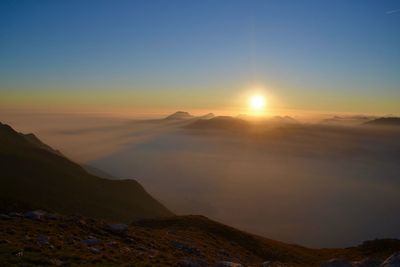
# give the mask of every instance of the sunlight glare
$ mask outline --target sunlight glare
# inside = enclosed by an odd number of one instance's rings
[[[254,95],[250,97],[249,101],[249,105],[251,109],[251,110],[259,112],[260,111],[264,110],[266,103],[265,97],[261,95]]]

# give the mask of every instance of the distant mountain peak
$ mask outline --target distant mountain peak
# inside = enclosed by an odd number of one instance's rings
[[[293,118],[289,116],[285,115],[286,116],[275,116],[271,118],[271,121],[278,123],[295,124],[296,124],[299,122]]]
[[[187,126],[187,128],[196,129],[213,129],[228,130],[245,129],[249,126],[248,122],[242,119],[229,116],[217,116],[210,119],[197,120],[191,124]]]
[[[325,119],[320,122],[324,124],[341,125],[356,125],[368,122],[369,121],[374,119],[374,117],[365,115],[335,115],[333,116]]]
[[[202,119],[211,119],[215,117],[216,116],[212,113],[208,113],[208,114],[203,115],[198,118]]]
[[[400,117],[383,117],[375,119],[365,122],[366,125],[375,125],[392,126],[400,126]]]
[[[194,118],[195,117],[188,112],[182,111],[178,111],[166,117],[165,119],[170,120],[182,120]]]

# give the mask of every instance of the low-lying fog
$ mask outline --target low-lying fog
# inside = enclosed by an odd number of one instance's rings
[[[76,161],[94,166],[119,178],[135,178],[153,195],[178,214],[202,214],[227,224],[274,239],[316,247],[349,246],[372,238],[400,238],[400,130],[354,124],[343,126],[328,124],[275,124],[271,126],[252,126],[250,131],[238,128],[229,131],[184,127],[191,122],[156,120],[145,121],[109,118],[105,119],[86,117],[64,119],[49,117],[33,118],[28,120],[24,117],[8,116],[0,119],[21,131],[32,131],[44,141]],[[25,125],[23,120],[31,122]]]

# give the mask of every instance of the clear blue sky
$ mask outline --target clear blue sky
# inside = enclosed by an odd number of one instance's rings
[[[61,95],[73,103],[74,93],[89,104],[106,103],[108,98],[116,106],[120,100],[123,105],[150,107],[165,106],[179,106],[199,108],[213,108],[231,105],[230,96],[234,97],[249,84],[261,84],[267,87],[270,94],[276,96],[279,108],[330,110],[362,112],[400,113],[400,1],[381,0],[295,1],[235,1],[231,0],[195,1],[4,1],[0,1],[0,103],[9,105],[28,104],[45,105]],[[179,103],[180,95],[185,103]]]

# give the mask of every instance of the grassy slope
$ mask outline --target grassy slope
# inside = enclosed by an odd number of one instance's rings
[[[6,125],[0,125],[0,209],[5,210],[16,207],[27,208],[39,208],[68,214],[77,213],[96,218],[102,218],[117,221],[130,221],[140,218],[147,218],[172,215],[168,210],[148,194],[139,183],[133,180],[108,180],[91,175],[78,165],[62,156],[34,144],[16,132]],[[10,208],[9,203],[14,203]]]
[[[51,265],[52,261],[59,260],[71,266],[179,266],[179,262],[185,259],[189,259],[193,262],[202,263],[198,266],[213,266],[216,262],[224,260],[240,263],[246,266],[260,266],[264,260],[273,260],[273,266],[317,266],[322,262],[332,258],[345,258],[349,260],[359,260],[367,257],[384,259],[392,253],[400,249],[400,240],[386,240],[370,241],[358,247],[339,249],[311,249],[279,242],[252,235],[210,220],[202,216],[183,216],[142,221],[131,224],[126,235],[117,235],[109,232],[105,221],[73,216],[60,216],[55,219],[33,220],[21,218],[15,218],[7,220],[0,219],[0,262],[7,266],[42,266]],[[99,240],[98,244],[89,247],[81,242],[90,236]],[[48,244],[40,244],[39,239],[44,236],[48,238]],[[91,251],[91,247],[99,250],[95,253]],[[17,253],[22,251],[23,255],[18,258]]]

